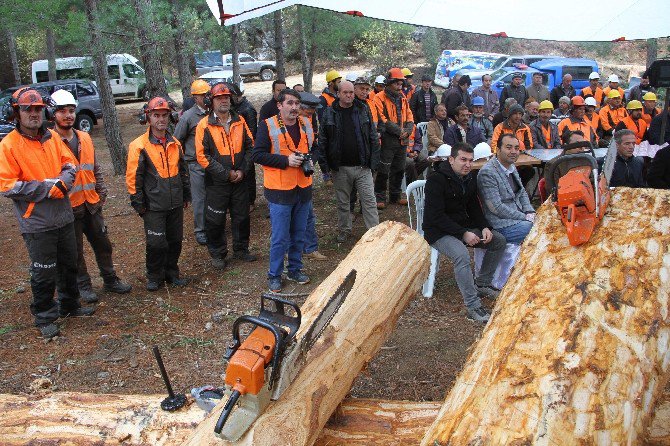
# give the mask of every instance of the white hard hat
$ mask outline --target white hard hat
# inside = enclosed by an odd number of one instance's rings
[[[349,81],[353,83],[358,77],[357,73],[351,72],[352,73],[348,73],[345,77],[345,80]]]
[[[375,84],[385,84],[385,77],[382,75],[378,75],[375,79]]]
[[[72,105],[76,107],[78,103],[70,92],[64,89],[59,89],[52,94],[51,97],[55,103],[57,107],[63,107],[68,105]]]
[[[451,146],[447,144],[442,144],[442,145],[438,147],[438,149],[434,152],[433,156],[436,157],[446,158],[450,156],[451,154]]]
[[[596,79],[600,79],[599,73],[594,71],[589,76],[589,80]]]
[[[587,97],[584,101],[585,105],[588,106],[592,106],[597,107],[597,105],[596,101],[594,97]]]
[[[617,75],[615,74],[613,74],[608,77],[608,82],[619,83],[619,79]]]
[[[481,142],[474,147],[474,161],[481,159],[490,157],[492,155],[492,151],[490,145],[489,145],[485,142]]]

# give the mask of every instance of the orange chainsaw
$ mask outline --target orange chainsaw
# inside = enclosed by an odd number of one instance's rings
[[[258,316],[243,315],[234,322],[232,332],[233,339],[224,355],[226,366],[224,398],[228,398],[214,430],[217,436],[229,441],[237,441],[249,428],[271,401],[277,400],[299,372],[306,361],[307,354],[334,317],[352,288],[356,277],[356,271],[352,270],[302,336],[296,340],[296,335],[301,323],[301,312],[298,305],[275,294],[266,293],[261,296],[261,307]],[[241,328],[245,325],[253,327],[245,339],[241,340]]]
[[[596,227],[602,219],[607,209],[610,197],[609,182],[613,166],[613,158],[617,155],[614,148],[614,156],[610,156],[611,148],[608,152],[603,174],[599,174],[597,162],[590,143],[586,142],[578,142],[565,147],[568,150],[582,147],[587,148],[589,152],[576,153],[559,156],[548,168],[547,185],[552,191],[552,200],[565,227],[570,245],[579,246],[589,241]]]

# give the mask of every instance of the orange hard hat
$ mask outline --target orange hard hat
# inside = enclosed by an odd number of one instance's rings
[[[227,85],[226,84],[221,82],[214,85],[211,90],[211,97],[223,96],[228,95],[226,96],[231,96],[232,94]]]
[[[583,97],[579,96],[575,96],[571,98],[571,103],[573,107],[578,106],[584,106],[586,105]]]
[[[191,93],[192,95],[199,94],[205,94],[210,91],[210,85],[205,81],[201,79],[197,79],[192,82],[191,87]]]
[[[167,99],[163,97],[158,96],[151,99],[147,104],[145,111],[147,113],[158,110],[162,110],[171,111],[172,107]]]
[[[14,106],[41,106],[43,107],[47,105],[44,101],[42,95],[36,90],[25,87],[20,89],[13,93],[12,97]]]
[[[405,76],[400,68],[395,67],[390,69],[387,76],[386,77],[386,81],[387,83],[398,80],[404,80]]]

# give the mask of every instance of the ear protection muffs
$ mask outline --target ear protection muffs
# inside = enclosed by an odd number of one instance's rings
[[[170,123],[176,124],[179,120],[179,114],[176,109],[176,104],[169,98],[164,98],[167,102],[170,109]],[[142,109],[138,112],[138,120],[141,125],[146,125],[148,122],[148,115],[149,111],[148,106],[148,102],[143,105]]]
[[[219,82],[211,86],[210,90],[205,94],[203,101],[207,112],[210,112],[213,104],[213,99],[212,92],[217,85],[222,85],[232,92],[231,88],[230,88],[228,83],[224,82]]]
[[[9,101],[2,107],[1,115],[2,119],[8,122],[14,121],[18,121],[19,117],[18,111],[20,106],[19,104],[21,96],[33,88],[28,87],[22,87],[10,97]],[[45,105],[44,110],[45,120],[53,120],[56,104],[49,94],[40,94],[41,100]]]

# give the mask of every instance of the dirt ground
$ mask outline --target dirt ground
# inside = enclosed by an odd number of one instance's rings
[[[110,193],[104,213],[114,247],[114,260],[119,276],[132,284],[133,290],[128,296],[104,293],[90,247],[86,247],[87,262],[101,301],[94,317],[67,320],[62,323],[62,336],[48,343],[41,339],[29,313],[30,291],[27,253],[7,198],[0,201],[0,393],[30,393],[30,383],[41,376],[50,379],[55,390],[107,393],[159,393],[165,391],[150,349],[156,344],[160,348],[175,390],[183,392],[205,384],[221,385],[223,371],[222,356],[230,336],[232,323],[240,314],[257,312],[260,294],[265,290],[270,226],[260,180],[256,210],[252,214],[251,251],[260,256],[257,262],[249,264],[233,261],[223,273],[211,268],[206,248],[196,244],[193,235],[192,213],[186,211],[184,246],[180,261],[183,275],[194,280],[186,288],[165,288],[152,294],[145,290],[144,265],[144,239],[141,220],[130,207],[123,177],[113,177],[101,123],[92,132],[98,158],[105,170]],[[470,347],[480,334],[483,327],[466,319],[460,295],[455,285],[452,267],[443,260],[433,299],[425,299],[418,292],[399,322],[394,334],[354,384],[350,395],[358,397],[416,400],[442,400],[465,361]],[[285,292],[308,292],[324,279],[348,253],[355,241],[342,244],[336,242],[336,204],[331,190],[316,174],[315,207],[321,252],[329,257],[325,262],[306,261],[306,271],[313,280],[308,286],[286,286]],[[127,145],[145,129],[134,119],[141,103],[126,103],[117,105],[124,141]],[[270,97],[271,83],[255,81],[246,83],[246,93],[257,108]],[[380,220],[408,221],[407,207],[395,206],[380,213]],[[366,231],[361,217],[354,222],[355,240]],[[288,79],[290,85],[300,80],[295,76]]]

